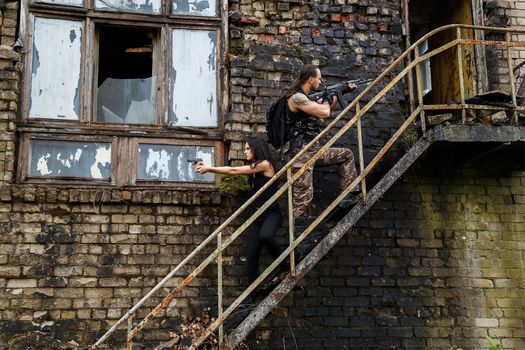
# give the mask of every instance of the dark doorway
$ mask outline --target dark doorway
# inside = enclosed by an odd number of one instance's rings
[[[414,42],[432,30],[448,24],[473,24],[472,0],[411,0],[409,4],[409,20],[411,41]],[[456,47],[445,51],[435,56],[423,67],[424,94],[424,102],[434,104],[447,103],[461,100],[458,57]],[[475,94],[474,89],[473,69],[474,63],[474,51],[472,47],[462,46],[462,58],[465,96],[470,97]],[[426,44],[420,50],[420,54],[431,51],[455,39],[457,34],[455,29],[449,29],[430,38]],[[473,33],[469,30],[462,30],[462,38],[473,38]]]

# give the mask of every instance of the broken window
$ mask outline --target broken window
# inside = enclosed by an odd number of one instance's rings
[[[201,174],[196,172],[191,162],[192,159],[200,158],[207,165],[214,165],[215,155],[214,147],[198,146],[160,145],[148,144],[140,144],[138,150],[138,163],[137,180],[154,181],[189,181],[212,182],[214,178],[213,173]]]
[[[82,48],[82,34],[83,22],[66,20],[36,17],[34,21],[34,32],[31,77],[31,89],[29,113],[30,118],[50,118],[78,120],[80,115],[80,83]]]
[[[172,10],[173,14],[189,15],[206,16],[217,16],[216,5],[216,0],[173,0],[172,5]]]
[[[57,141],[30,139],[28,170],[28,176],[33,177],[76,178],[83,179],[110,180],[111,172],[111,143],[85,142]]]
[[[145,186],[156,186],[160,183],[179,186],[186,182],[213,183],[213,174],[197,174],[185,158],[202,158],[207,164],[218,164],[223,156],[224,131],[221,123],[224,103],[219,104],[223,91],[218,87],[225,83],[219,76],[219,44],[225,25],[218,16],[218,0],[21,0],[22,21],[20,25],[21,41],[28,43],[26,61],[28,69],[24,71],[20,122],[20,163],[18,177],[21,181],[48,182],[104,182],[112,186],[129,186],[138,182]]]
[[[137,12],[141,13],[160,14],[161,12],[161,0],[95,0],[95,9],[110,11]]]
[[[156,79],[153,73],[153,50],[156,34],[154,30],[149,29],[103,26],[99,29],[99,54],[96,120],[100,122],[135,124],[156,124]]]
[[[217,127],[217,105],[216,88],[217,84],[216,57],[217,31],[174,29],[172,35],[172,46],[173,50],[172,63],[172,112],[171,116],[172,124],[178,126],[196,126]]]
[[[421,68],[422,93],[423,97],[427,94],[432,90],[431,71],[431,64],[429,59],[423,61],[420,66]],[[428,52],[429,47],[428,44],[428,40],[424,40],[418,48],[419,56],[423,55]]]

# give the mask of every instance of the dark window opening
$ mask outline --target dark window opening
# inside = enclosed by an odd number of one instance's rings
[[[154,73],[153,60],[154,47],[157,31],[153,29],[136,28],[109,26],[99,26],[99,53],[97,93],[97,122],[137,124],[156,124],[156,119],[156,78]]]

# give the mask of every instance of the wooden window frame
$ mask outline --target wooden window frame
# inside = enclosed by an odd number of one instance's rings
[[[18,155],[18,170],[19,176],[22,182],[28,182],[42,184],[80,184],[93,186],[108,185],[115,185],[119,169],[118,158],[118,141],[117,137],[99,136],[75,135],[75,136],[65,134],[35,133],[24,134],[20,143],[20,151]],[[94,142],[107,143],[111,144],[111,168],[109,180],[93,179],[49,177],[35,177],[29,176],[28,162],[30,149],[30,144],[31,140],[41,140],[71,142],[83,142],[87,143]]]
[[[20,100],[20,112],[17,122],[21,140],[19,148],[17,178],[21,183],[72,183],[86,185],[95,185],[95,180],[66,180],[28,177],[28,162],[29,140],[33,138],[64,140],[112,140],[112,179],[109,183],[105,181],[99,181],[96,185],[129,186],[157,186],[178,187],[207,186],[202,183],[185,183],[169,181],[151,184],[132,181],[128,171],[123,171],[118,161],[127,160],[132,161],[136,172],[138,158],[125,158],[135,156],[138,149],[133,150],[131,146],[138,146],[137,139],[149,141],[140,143],[158,144],[203,145],[215,147],[215,163],[220,166],[224,161],[224,116],[227,110],[228,75],[224,65],[225,48],[227,47],[227,15],[224,1],[216,1],[217,16],[171,15],[172,0],[162,0],[161,14],[144,14],[140,13],[104,11],[94,9],[94,0],[84,0],[84,7],[38,3],[33,0],[22,0],[21,7],[20,36],[25,44],[24,67],[32,67],[32,61],[35,17],[82,21],[82,65],[80,75],[80,108],[78,120],[62,120],[47,118],[29,118],[32,73],[30,69],[26,69],[22,78]],[[98,55],[98,43],[97,28],[101,25],[111,25],[155,29],[157,33],[154,46],[152,74],[157,76],[156,87],[156,124],[121,124],[96,121],[96,94]],[[170,77],[164,78],[170,71],[173,29],[213,30],[217,32],[216,53],[216,72],[217,126],[203,127],[171,126],[170,106],[172,102]]]
[[[88,100],[92,102],[87,108],[91,110],[85,118],[85,123],[93,126],[105,128],[107,127],[114,128],[119,128],[126,127],[130,128],[155,127],[169,127],[169,125],[164,125],[162,116],[164,105],[164,99],[160,98],[166,93],[166,84],[160,81],[163,73],[162,66],[165,60],[161,54],[163,45],[161,41],[162,35],[162,27],[157,25],[140,25],[135,26],[125,25],[121,25],[113,23],[93,22],[93,30],[90,30],[93,34],[94,49],[90,51],[93,53],[93,70],[91,84],[87,81],[85,87],[88,91],[87,92],[92,98]],[[152,64],[152,76],[156,76],[155,89],[155,104],[156,108],[155,117],[155,124],[125,123],[113,123],[97,121],[97,100],[98,96],[97,89],[97,78],[99,71],[99,67],[100,27],[104,25],[119,27],[152,29],[156,29],[156,36],[153,41]]]

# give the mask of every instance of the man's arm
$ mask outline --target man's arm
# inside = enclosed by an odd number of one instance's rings
[[[331,106],[326,102],[322,103],[316,102],[309,100],[307,96],[301,93],[296,93],[289,99],[288,103],[290,108],[292,112],[296,112],[300,110],[314,117],[325,119],[329,117],[331,110]]]

